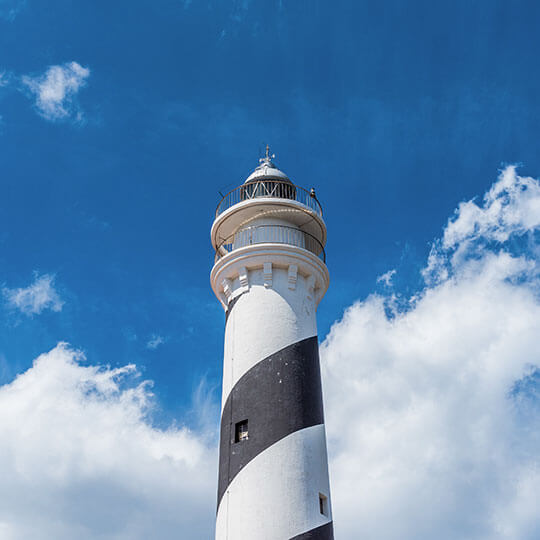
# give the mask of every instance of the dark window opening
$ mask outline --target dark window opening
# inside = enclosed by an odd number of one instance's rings
[[[247,440],[248,440],[248,420],[244,420],[235,424],[235,443],[241,442]]]
[[[328,516],[328,500],[326,496],[320,493],[319,494],[319,509],[321,514],[327,516]]]

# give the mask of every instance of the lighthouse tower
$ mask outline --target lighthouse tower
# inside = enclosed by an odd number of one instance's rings
[[[308,191],[296,185],[273,164],[267,146],[266,155],[245,182],[225,196],[218,206],[210,237],[216,252],[215,264],[211,273],[211,284],[226,313],[216,540],[268,540],[333,539],[333,531],[316,321],[316,308],[328,288],[329,276],[325,261],[326,228],[314,190]]]

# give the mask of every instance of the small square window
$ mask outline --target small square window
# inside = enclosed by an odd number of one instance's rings
[[[328,516],[328,498],[324,495],[321,493],[319,493],[319,506],[320,514],[327,516]]]
[[[248,420],[244,420],[235,424],[235,443],[241,442],[247,440],[248,440]]]

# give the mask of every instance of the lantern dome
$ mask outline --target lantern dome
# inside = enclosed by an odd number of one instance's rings
[[[262,181],[271,179],[286,182],[292,184],[292,183],[286,174],[282,171],[278,169],[271,159],[276,155],[269,155],[269,148],[267,145],[266,150],[266,157],[259,159],[260,163],[252,173],[247,178],[244,183],[245,184],[253,182]]]

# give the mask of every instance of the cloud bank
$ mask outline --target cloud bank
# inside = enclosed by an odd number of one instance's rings
[[[435,242],[425,270],[426,288],[404,303],[390,290],[386,296],[374,295],[351,306],[334,326],[321,347],[336,537],[343,540],[370,539],[537,539],[540,535],[537,501],[540,496],[540,368],[539,181],[519,176],[513,167],[506,168],[481,203],[463,202],[445,227],[441,240]],[[148,382],[139,382],[134,365],[116,369],[88,365],[81,354],[62,344],[35,360],[33,367],[0,389],[0,469],[5,472],[0,489],[0,536],[4,539],[111,539],[210,538],[213,534],[217,453],[204,434],[180,428],[157,429],[151,422],[152,396]],[[208,400],[197,398],[203,417],[208,411]]]
[[[539,268],[540,184],[536,179],[519,177],[514,167],[506,168],[484,198],[482,206],[473,201],[461,203],[434,246],[424,273],[427,288],[411,300],[405,309],[396,307],[392,298],[374,295],[351,306],[334,326],[320,349],[323,363],[336,536],[340,538],[408,539],[531,539],[540,537],[540,516],[536,505],[540,495],[540,468],[538,458],[540,438],[540,289]]]
[[[60,65],[50,66],[44,74],[34,77],[26,75],[21,78],[22,83],[35,99],[35,106],[39,114],[45,119],[51,121],[65,120],[70,119],[76,122],[82,122],[83,114],[77,102],[77,95],[80,89],[85,86],[91,71],[74,61]]]
[[[82,354],[62,344],[35,360],[33,367],[0,389],[0,468],[3,472],[0,488],[0,535],[3,540],[30,538],[37,540],[92,539],[99,538],[121,540],[182,537],[207,540],[212,535],[215,511],[216,454],[206,444],[202,435],[197,435],[184,428],[157,429],[151,425],[152,396],[148,382],[136,382],[137,372],[133,364],[116,369],[86,365]]]
[[[26,288],[16,288],[14,289],[4,288],[3,293],[10,307],[16,309],[29,316],[40,313],[45,310],[49,309],[56,312],[61,311],[64,303],[57,292],[54,287],[54,275],[45,274],[41,276],[36,275],[34,282]]]

